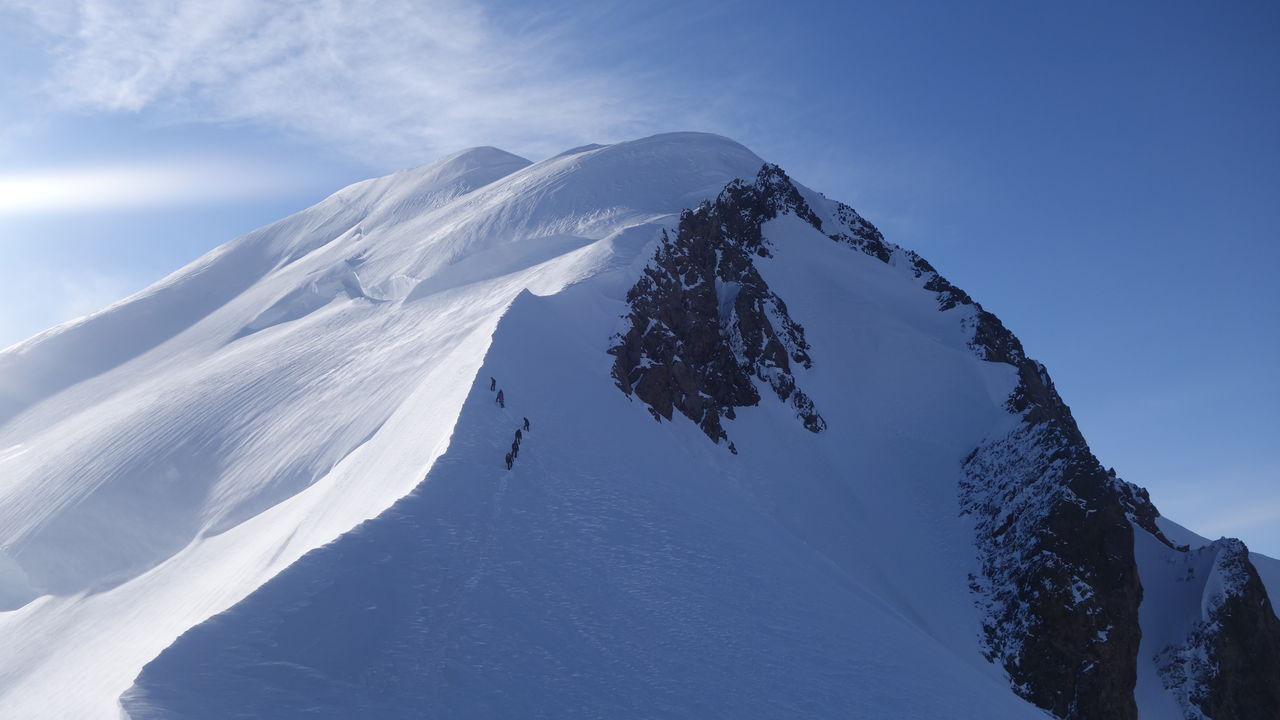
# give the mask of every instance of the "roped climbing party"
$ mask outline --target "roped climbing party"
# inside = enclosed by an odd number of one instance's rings
[[[526,417],[522,417],[522,427],[517,427],[514,433],[513,439],[510,451],[504,455],[504,461],[507,469],[511,470],[518,456],[524,433],[530,431],[530,420]],[[493,393],[496,389],[496,402],[500,408],[505,408],[505,398],[503,390],[497,388],[496,378],[491,377],[489,390]]]

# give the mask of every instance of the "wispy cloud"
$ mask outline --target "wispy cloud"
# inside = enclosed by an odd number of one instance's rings
[[[0,173],[0,216],[54,212],[109,210],[167,205],[204,203],[274,194],[300,186],[304,179],[269,167],[211,159],[182,159],[160,163],[86,167],[7,173]]]
[[[253,123],[300,132],[351,151],[414,159],[475,144],[507,144],[523,152],[553,151],[582,138],[610,139],[650,129],[661,112],[643,90],[617,77],[593,70],[563,42],[566,26],[529,16],[517,27],[506,13],[500,22],[477,5],[453,0],[324,0],[302,3],[278,0],[50,0],[6,0],[49,40],[51,93],[72,108],[125,112],[158,110],[184,120]]]
[[[75,275],[64,274],[51,279],[59,291],[60,302],[50,312],[60,318],[77,318],[97,311],[140,289],[141,283],[135,278],[113,275],[89,269],[81,269]]]
[[[1273,528],[1280,524],[1280,501],[1265,501],[1221,509],[1207,519],[1203,524],[1203,533],[1210,537],[1215,537],[1220,535],[1247,536],[1250,529]]]
[[[152,280],[144,274],[131,273],[117,268],[109,270],[81,266],[33,264],[19,260],[10,264],[8,269],[21,276],[0,291],[6,311],[0,313],[0,351],[55,325],[93,313],[145,287]]]

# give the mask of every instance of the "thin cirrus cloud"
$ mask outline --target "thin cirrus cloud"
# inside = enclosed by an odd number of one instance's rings
[[[0,216],[27,215],[140,208],[165,205],[196,204],[276,193],[302,184],[304,179],[276,169],[213,159],[186,158],[151,164],[110,165],[4,173],[0,174]]]
[[[336,0],[302,3],[265,0],[43,0],[7,0],[38,29],[48,51],[48,90],[65,108],[113,112],[156,111],[179,120],[248,123],[295,132],[357,155],[420,160],[467,145],[508,143],[521,152],[555,151],[583,137],[602,138],[648,130],[661,116],[636,83],[592,71],[582,59],[571,57],[570,27],[526,14],[518,27],[504,12],[505,27],[478,5],[447,0]]]
[[[1209,536],[1224,534],[1241,534],[1244,529],[1272,529],[1280,519],[1280,501],[1260,502],[1240,507],[1230,507],[1212,514],[1204,521],[1200,530]]]

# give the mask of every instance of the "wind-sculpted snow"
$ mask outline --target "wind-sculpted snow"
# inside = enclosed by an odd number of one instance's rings
[[[384,179],[343,191],[316,207],[237,240],[130,300],[9,349],[0,356],[0,377],[33,392],[44,388],[47,395],[0,426],[0,446],[22,445],[26,451],[5,461],[0,507],[5,553],[22,567],[32,593],[66,594],[112,586],[143,572],[184,547],[203,532],[220,532],[313,484],[376,431],[444,348],[426,354],[397,343],[361,347],[378,328],[397,334],[423,333],[423,321],[461,312],[483,324],[485,315],[460,309],[456,298],[441,297],[414,307],[414,312],[379,315],[366,296],[358,273],[378,281],[372,263],[395,255],[399,229],[394,217],[377,226],[364,219],[371,199],[450,198],[511,171],[511,156],[501,155],[487,173],[473,163],[489,154],[478,150],[405,174],[390,189]],[[424,331],[443,343],[454,342],[476,326],[463,323]],[[355,402],[332,402],[362,382],[382,381]],[[356,269],[347,261],[363,251],[368,259]],[[271,326],[279,332],[244,337]]]
[[[928,607],[916,614],[870,590],[864,568],[882,564],[862,547],[835,545],[836,555],[825,554],[745,490],[752,485],[794,507],[813,489],[811,472],[842,456],[780,412],[744,408],[736,431],[745,439],[739,459],[714,449],[694,425],[655,424],[612,389],[606,368],[582,351],[607,337],[619,299],[607,295],[607,282],[580,285],[553,297],[521,297],[505,316],[461,414],[455,442],[413,494],[336,543],[309,555],[234,609],[187,634],[144,671],[124,703],[134,720],[246,717],[297,718],[665,717],[678,718],[880,717],[1035,718],[1039,713],[1004,691],[1000,676],[954,655],[944,642],[965,619],[921,596],[909,600]],[[795,491],[776,481],[771,454],[798,440],[821,458],[804,466]],[[526,416],[533,422],[513,471],[499,461],[511,432]],[[914,541],[888,553],[897,559],[933,551]],[[496,376],[508,399],[501,410],[488,390],[488,376]],[[831,481],[823,494],[856,492],[856,484]],[[921,614],[940,624],[938,637],[924,630]],[[930,513],[904,518],[916,530]],[[882,496],[895,510],[904,499]]]
[[[683,134],[599,148],[534,164],[489,147],[467,151],[417,169],[353,185],[318,205],[232,242],[133,298],[0,353],[0,595],[0,718],[117,718],[116,700],[142,666],[185,629],[228,607],[305,553],[381,512],[415,486],[449,444],[458,411],[499,318],[513,298],[524,290],[547,294],[609,267],[613,245],[652,240],[659,228],[644,226],[714,194],[733,178],[755,171],[763,162],[738,144],[711,136]]]
[[[1225,563],[1247,575],[1206,612],[1207,588],[1176,580],[1170,568],[1209,561],[1206,543],[1159,517],[1144,491],[1109,474],[1090,452],[1043,366],[1029,359],[1008,329],[916,254],[891,244],[852,208],[810,191],[735,142],[709,135],[678,133],[608,146],[584,146],[534,164],[490,147],[349,187],[312,208],[234,241],[134,298],[0,353],[0,718],[751,717],[1182,718],[1185,707],[1249,718],[1248,709],[1268,705],[1260,688],[1274,674],[1265,585],[1280,576],[1277,564]],[[709,356],[692,382],[668,393],[639,391],[657,367]],[[1170,659],[1212,650],[1217,674],[1163,672]],[[1195,699],[1258,696],[1264,704],[1230,706]],[[710,442],[731,434],[736,455]]]
[[[238,606],[187,634],[145,670],[125,702],[134,719],[239,717],[773,717],[1036,718],[1041,713],[1007,691],[1002,673],[976,653],[979,616],[968,600],[967,576],[974,568],[968,528],[954,500],[960,458],[1006,415],[999,402],[1013,384],[1012,372],[974,358],[955,319],[941,314],[912,273],[836,243],[803,218],[782,214],[760,228],[773,251],[755,261],[760,275],[804,322],[807,341],[843,362],[817,363],[803,375],[806,391],[822,395],[829,432],[812,433],[779,401],[740,407],[732,428],[739,455],[716,448],[692,420],[659,423],[614,387],[605,350],[660,234],[614,240],[606,271],[551,296],[522,296],[503,318],[458,421],[451,447],[412,494],[381,516],[299,562]],[[532,422],[512,471],[501,460],[523,416]],[[506,395],[501,409],[487,387],[491,375]],[[833,296],[845,299],[840,313],[827,312]],[[814,195],[815,214],[831,206]]]

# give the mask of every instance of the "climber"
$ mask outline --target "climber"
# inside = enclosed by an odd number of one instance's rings
[[[514,460],[518,455],[519,444],[513,441],[512,445],[511,456]]]
[[[512,453],[507,453],[505,456],[505,461],[507,469],[511,470],[513,466],[513,461],[514,459]]]
[[[490,381],[491,379],[489,391],[493,392],[496,388],[496,379],[491,376]]]
[[[505,408],[504,395],[502,389],[497,391],[496,401],[500,407]]]
[[[522,441],[522,432],[519,428],[515,432],[515,441],[518,446]]]
[[[530,425],[529,421],[527,417],[523,417],[523,428],[526,432],[530,430]]]

